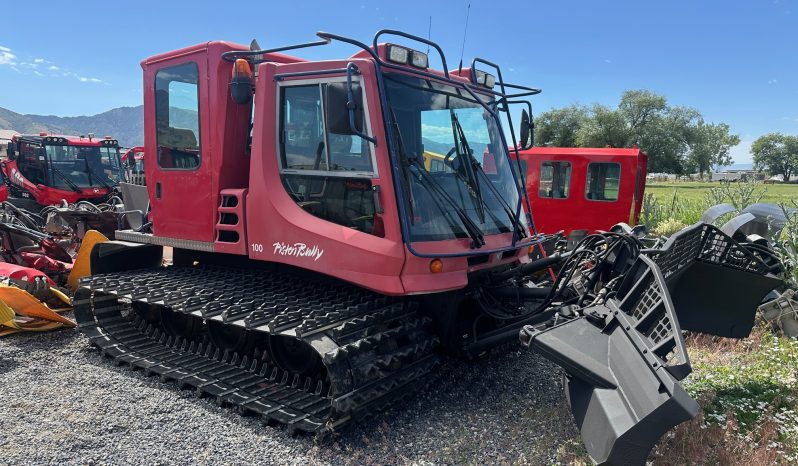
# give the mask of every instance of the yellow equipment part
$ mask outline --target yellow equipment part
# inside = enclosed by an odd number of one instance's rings
[[[77,289],[78,281],[83,277],[91,275],[90,262],[90,257],[91,251],[95,244],[108,241],[110,240],[101,233],[95,230],[89,230],[84,236],[78,253],[73,262],[73,266],[68,276],[67,284],[73,291]]]
[[[28,292],[14,286],[0,285],[0,337],[21,331],[46,331],[66,326],[71,327],[75,326],[74,322],[60,315],[59,312],[65,312],[71,310],[69,306],[69,300],[63,293],[50,289],[58,299],[64,302],[66,307],[54,310],[48,307]]]

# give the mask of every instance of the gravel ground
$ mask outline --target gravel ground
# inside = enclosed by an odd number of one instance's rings
[[[572,451],[579,451],[578,432],[563,400],[560,370],[534,353],[518,350],[492,356],[473,362],[449,361],[440,368],[430,385],[401,407],[395,408],[343,433],[329,443],[318,444],[309,436],[290,437],[283,428],[263,426],[256,418],[243,417],[208,400],[144,376],[142,372],[118,367],[89,347],[86,339],[76,330],[63,330],[45,334],[20,334],[0,339],[0,464],[242,464],[465,464],[550,464],[567,460]]]

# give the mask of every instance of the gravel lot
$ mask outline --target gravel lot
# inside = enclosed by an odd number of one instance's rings
[[[256,418],[243,417],[208,400],[144,376],[142,372],[116,367],[89,346],[86,339],[76,330],[63,330],[45,334],[20,334],[0,339],[0,464],[46,463],[71,464],[306,464],[447,464],[480,463],[551,464],[567,459],[570,451],[579,451],[578,434],[563,399],[560,370],[533,353],[519,350],[491,356],[472,363],[450,361],[440,368],[431,384],[406,404],[354,427],[327,444],[317,444],[311,436],[290,437],[283,428],[263,426]]]

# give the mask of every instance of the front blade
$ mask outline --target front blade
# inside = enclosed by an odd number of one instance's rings
[[[678,382],[691,371],[681,333],[664,279],[651,259],[641,255],[631,271],[636,278],[635,283],[615,298],[608,299],[605,304],[585,309],[583,315],[604,315],[603,323],[581,317],[540,331],[528,325],[521,333],[522,343],[561,366],[567,374],[567,397],[589,455],[597,464],[644,464],[649,452],[666,431],[698,414],[699,406],[684,390]]]
[[[754,325],[755,310],[767,293],[779,285],[781,281],[760,258],[712,225],[699,223],[674,234],[661,249],[644,251],[658,264],[665,279],[682,329],[726,337],[741,338],[748,336]],[[631,279],[627,273],[625,286]]]

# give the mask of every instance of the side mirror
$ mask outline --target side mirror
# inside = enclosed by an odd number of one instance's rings
[[[376,139],[362,132],[364,116],[362,90],[358,82],[353,82],[352,75],[360,72],[354,63],[349,63],[346,68],[347,78],[346,83],[334,83],[328,84],[325,90],[325,123],[330,133],[346,135],[355,135],[376,145]]]
[[[9,142],[7,148],[7,155],[8,159],[12,161],[16,159],[16,155],[17,145],[15,142]]]
[[[534,144],[534,125],[529,114],[526,109],[523,109],[521,114],[520,131],[520,139],[519,144],[521,150],[526,150],[531,148]]]
[[[329,83],[326,87],[325,103],[325,121],[327,129],[330,133],[345,135],[353,135],[362,130],[364,114],[362,99],[362,91],[359,83],[353,82],[351,87],[352,99],[351,105],[348,98],[349,90],[346,82]],[[350,108],[353,114],[354,127],[350,127]]]

